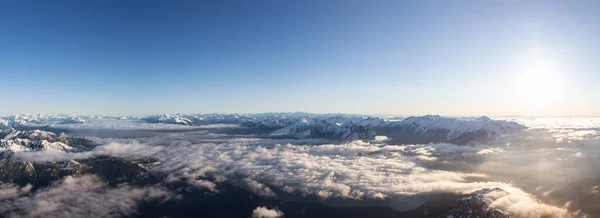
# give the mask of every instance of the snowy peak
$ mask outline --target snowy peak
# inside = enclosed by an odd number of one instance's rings
[[[69,117],[65,119],[59,124],[81,124],[86,123],[86,121],[80,117]]]
[[[272,132],[271,136],[303,139],[308,138],[325,138],[337,140],[346,140],[359,139],[370,140],[376,135],[381,135],[392,139],[393,143],[404,144],[413,143],[448,142],[458,144],[467,144],[472,141],[485,141],[505,134],[517,132],[527,128],[517,123],[492,119],[484,116],[476,118],[452,118],[435,115],[430,115],[415,117],[411,117],[398,121],[397,119],[385,120],[379,117],[341,114],[278,113],[248,114],[224,114],[214,113],[212,114],[163,114],[147,116],[105,117],[94,115],[81,116],[77,115],[17,115],[0,117],[0,136],[7,136],[11,131],[3,130],[10,126],[18,130],[22,126],[29,130],[33,126],[61,124],[65,125],[95,122],[100,119],[127,120],[179,125],[196,126],[214,124],[235,124],[248,128],[260,129],[265,132]]]
[[[71,115],[61,115],[63,114],[56,115],[34,114],[33,115],[29,114],[19,114],[15,115],[0,117],[0,120],[7,121],[9,126],[13,126],[13,127],[17,126],[38,125],[43,124],[41,125],[62,124],[77,124],[86,123],[86,120],[83,118],[98,119],[103,119],[103,117],[98,115],[85,116]],[[0,121],[1,123],[4,121]]]
[[[317,118],[316,119],[304,118],[290,125],[272,132],[271,136],[289,137],[298,139],[315,138],[327,138],[337,140],[372,140],[376,135],[376,133],[360,123],[367,125],[373,121],[371,119],[364,122],[360,122],[367,119],[362,119],[360,120],[352,118],[347,119],[343,119],[339,117],[334,117],[330,119],[326,118],[321,119]]]
[[[9,128],[9,121],[4,119],[1,119],[0,117],[0,130],[7,129]]]
[[[193,126],[194,125],[193,121],[189,119],[182,115],[172,115],[164,114],[160,115],[148,116],[141,119],[151,123],[161,123],[170,124],[185,125],[189,125]]]
[[[4,150],[27,151],[32,151],[53,149],[55,150],[68,151],[73,149],[71,146],[67,145],[68,137],[64,135],[57,136],[55,133],[37,130],[32,131],[16,131],[4,137],[0,142],[0,149]]]
[[[485,116],[474,119],[464,119],[448,118],[435,115],[425,115],[427,116],[415,117],[410,117],[402,121],[390,123],[392,127],[408,127],[414,129],[415,133],[422,134],[433,132],[441,132],[439,131],[447,132],[447,140],[452,140],[457,138],[466,134],[478,133],[485,133],[489,135],[499,135],[516,132],[525,129],[526,127],[515,122],[511,122],[500,120],[493,120],[490,118]]]

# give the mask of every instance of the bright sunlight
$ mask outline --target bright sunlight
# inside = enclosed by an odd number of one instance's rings
[[[554,108],[558,106],[558,103],[564,91],[560,62],[556,58],[540,49],[534,49],[529,52],[528,56],[524,57],[523,65],[519,71],[516,79],[515,88],[518,104],[526,111],[537,114],[542,113],[552,113]]]

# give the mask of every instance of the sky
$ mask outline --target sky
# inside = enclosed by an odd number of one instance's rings
[[[0,6],[0,114],[35,113],[65,113],[123,115],[168,113],[228,113],[295,112],[419,115],[424,114],[459,115],[600,115],[600,60],[600,3],[596,1],[365,1],[344,0],[318,1],[248,1],[244,0],[208,1],[1,1]]]

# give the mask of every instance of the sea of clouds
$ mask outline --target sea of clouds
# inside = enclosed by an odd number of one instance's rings
[[[590,214],[600,214],[595,208],[600,197],[600,175],[597,171],[600,167],[596,160],[600,151],[600,120],[583,120],[540,119],[538,123],[530,119],[516,120],[534,127],[523,133],[480,145],[461,146],[445,143],[409,145],[390,145],[383,136],[369,142],[361,141],[337,143],[324,139],[297,140],[258,138],[251,135],[233,135],[209,131],[213,129],[241,127],[226,125],[194,128],[160,124],[145,125],[128,121],[111,121],[111,123],[62,125],[73,130],[73,134],[94,140],[102,145],[88,151],[75,153],[55,150],[14,152],[15,157],[22,161],[43,162],[76,160],[108,155],[122,158],[157,157],[159,162],[149,171],[168,175],[159,184],[141,187],[127,184],[111,187],[94,175],[65,178],[49,187],[32,192],[29,187],[20,187],[8,184],[0,185],[0,212],[15,216],[36,216],[77,217],[83,214],[93,214],[101,218],[135,213],[138,201],[164,201],[178,197],[162,185],[177,182],[183,182],[197,188],[218,194],[223,183],[231,183],[245,188],[265,198],[316,197],[322,204],[335,204],[340,201],[365,202],[376,201],[400,210],[412,209],[438,193],[455,193],[466,194],[484,188],[499,187],[510,194],[495,197],[492,206],[509,212],[518,217],[537,217],[550,214],[556,217],[583,216],[583,212]],[[280,217],[286,212],[259,207],[247,214],[256,217]]]

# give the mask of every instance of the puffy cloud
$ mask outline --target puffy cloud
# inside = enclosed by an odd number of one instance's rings
[[[112,188],[96,176],[90,175],[75,177],[67,176],[61,181],[52,186],[30,194],[26,196],[14,197],[0,204],[0,213],[9,215],[7,217],[17,217],[21,216],[30,217],[111,217],[133,214],[137,211],[138,203],[143,202],[165,201],[175,197],[173,193],[156,186],[136,187],[124,184]],[[3,191],[7,187],[1,187]]]
[[[375,136],[375,140],[374,138],[373,142],[386,142],[390,140],[391,139],[386,136]]]
[[[508,212],[512,215],[516,217],[574,217],[575,215],[567,211],[567,207],[571,204],[565,204],[565,208],[558,207],[545,204],[542,203],[534,197],[526,193],[519,189],[510,186],[506,186],[502,188],[507,191],[509,194],[499,196],[495,196],[494,200],[490,206],[502,209]],[[498,193],[489,193],[493,195]]]
[[[210,175],[221,175],[231,178],[245,178],[251,189],[261,193],[271,194],[272,190],[264,188],[264,184],[284,191],[305,194],[312,194],[325,198],[336,197],[356,199],[379,198],[386,196],[399,196],[438,192],[469,192],[479,188],[505,184],[492,182],[468,182],[472,179],[482,179],[484,175],[472,173],[463,173],[429,169],[419,166],[413,157],[403,155],[407,147],[399,146],[373,146],[361,141],[338,145],[284,145],[262,146],[233,143],[210,143],[170,146],[158,155],[164,163],[153,169],[172,173],[170,179],[181,178],[190,181]]]
[[[219,143],[191,143],[184,135],[174,141],[158,154],[163,163],[152,170],[170,173],[170,180],[184,179],[192,184],[197,180],[212,177],[226,178],[233,181],[238,180],[250,190],[265,197],[276,196],[278,191],[301,195],[313,195],[323,199],[337,198],[361,200],[394,199],[434,193],[468,193],[482,188],[497,187],[510,191],[508,195],[498,198],[493,202],[493,206],[508,211],[518,217],[530,217],[530,215],[549,213],[559,216],[569,216],[567,209],[544,204],[534,197],[508,183],[496,182],[485,173],[453,171],[427,168],[419,163],[425,158],[434,161],[439,157],[460,156],[479,156],[484,157],[502,155],[507,148],[493,147],[485,145],[469,146],[459,146],[451,144],[405,145],[399,146],[357,141],[341,144],[304,145],[300,144],[273,144],[277,140],[269,140],[269,144],[263,144],[261,139],[235,139]]]
[[[274,218],[281,217],[285,214],[281,211],[276,209],[269,209],[265,207],[258,207],[253,211],[252,216],[254,218]]]
[[[32,187],[29,183],[27,186],[21,187],[11,184],[0,184],[0,201],[2,201],[16,198],[18,197],[29,193]]]
[[[263,184],[258,182],[251,179],[245,178],[247,179],[244,179],[245,182],[251,191],[252,191],[260,196],[267,198],[276,198],[277,196],[271,189]]]
[[[460,146],[448,143],[437,143],[433,144],[429,144],[425,145],[421,144],[413,145],[408,145],[404,146],[407,152],[413,153],[424,156],[433,156],[437,157],[441,156],[458,155],[471,155],[475,154],[480,155],[485,155],[504,152],[502,148],[498,148],[490,147],[485,145],[481,145],[467,146],[469,145]]]

